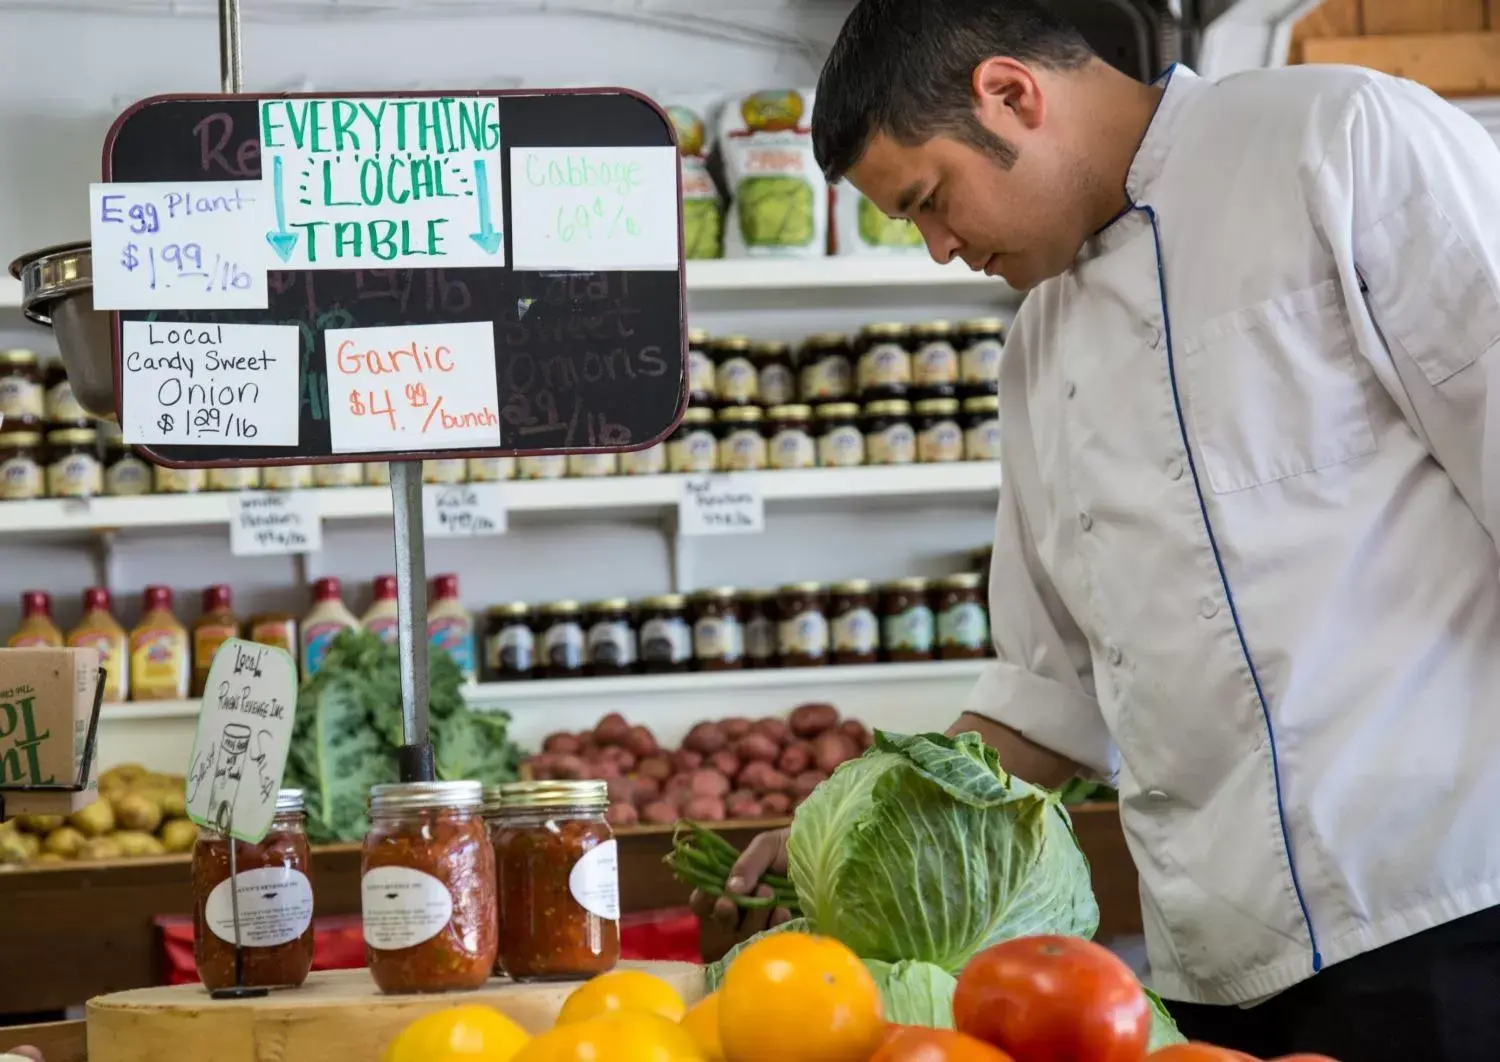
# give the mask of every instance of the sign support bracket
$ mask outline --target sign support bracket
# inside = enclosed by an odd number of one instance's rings
[[[428,639],[425,618],[427,614],[427,594],[422,499],[422,461],[409,461],[389,463],[393,507],[394,539],[404,743],[399,752],[401,781],[430,781],[435,779],[434,758],[429,736]]]

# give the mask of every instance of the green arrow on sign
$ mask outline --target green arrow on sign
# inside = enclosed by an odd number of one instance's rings
[[[266,239],[284,263],[289,262],[298,240],[297,234],[288,230],[286,225],[283,192],[283,158],[277,155],[273,160],[273,191],[277,230],[267,233]]]
[[[470,234],[470,238],[486,253],[490,255],[496,254],[501,246],[502,234],[493,227],[490,195],[487,177],[487,163],[481,159],[474,162],[475,184],[475,194],[478,199],[479,213],[479,231]]]

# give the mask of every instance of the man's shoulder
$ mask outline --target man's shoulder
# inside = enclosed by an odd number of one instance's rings
[[[1229,75],[1211,83],[1211,90],[1203,94],[1197,117],[1204,126],[1226,133],[1231,141],[1247,144],[1270,137],[1284,138],[1289,133],[1306,133],[1309,147],[1329,133],[1343,120],[1359,95],[1371,87],[1397,83],[1399,79],[1366,68],[1332,64],[1311,64],[1286,67],[1249,70]]]

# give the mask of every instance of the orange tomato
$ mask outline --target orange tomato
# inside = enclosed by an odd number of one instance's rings
[[[511,1062],[706,1062],[705,1058],[686,1030],[659,1015],[641,1010],[622,1010],[604,1014],[598,1017],[558,1026],[533,1039]]]
[[[1148,1057],[1147,1062],[1259,1062],[1251,1056],[1231,1049],[1198,1042],[1170,1045],[1159,1049]]]
[[[470,1004],[453,1007],[428,1014],[412,1022],[388,1045],[381,1062],[431,1062],[438,1059],[472,1059],[484,1062],[506,1062],[519,1052],[530,1039],[523,1029],[507,1016],[487,1006]]]
[[[706,996],[690,1009],[681,1021],[681,1026],[690,1034],[704,1056],[705,1062],[725,1062],[724,1052],[719,1031],[719,994],[715,992]]]
[[[661,979],[638,970],[616,970],[595,977],[585,982],[568,997],[559,1013],[557,1025],[570,1024],[616,1011],[641,1010],[657,1014],[671,1022],[679,1022],[686,1014],[686,1006],[676,989]]]
[[[1014,1062],[1010,1056],[999,1049],[974,1038],[952,1030],[911,1027],[897,1027],[869,1062]]]
[[[845,945],[828,938],[793,932],[783,932],[765,937],[745,948],[729,967],[719,991],[719,1031],[727,1062],[867,1062],[880,1046],[885,1032],[878,986],[862,962]]]
[[[960,974],[952,1006],[957,1030],[999,1047],[1025,1062],[1142,1062],[1146,1055],[1152,1016],[1147,998],[1130,968],[1104,947],[1082,939],[1064,936],[1039,936],[1014,939],[992,946],[973,958]]]

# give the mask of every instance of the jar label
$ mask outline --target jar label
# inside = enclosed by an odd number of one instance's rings
[[[757,471],[765,468],[767,457],[767,446],[766,441],[757,428],[742,428],[731,432],[723,442],[720,463],[722,469],[728,471]]]
[[[925,463],[937,463],[958,461],[963,458],[963,432],[957,423],[951,420],[941,420],[925,428],[918,439],[918,449],[919,459]]]
[[[487,640],[487,663],[492,671],[508,673],[528,673],[534,665],[535,638],[531,629],[523,624],[513,623],[503,628]]]
[[[850,394],[853,374],[848,358],[838,355],[823,358],[803,368],[801,374],[802,397],[807,400],[818,399],[834,399],[846,397]]]
[[[759,661],[769,660],[775,657],[777,650],[777,631],[775,623],[767,616],[757,616],[750,619],[744,626],[744,639],[747,657]]]
[[[924,605],[911,607],[899,613],[885,617],[882,626],[884,647],[888,651],[930,652],[933,646],[935,621],[931,609]]]
[[[738,661],[743,656],[743,634],[740,623],[731,617],[703,616],[695,622],[693,632],[696,656],[701,661]]]
[[[978,340],[966,347],[962,353],[960,361],[960,369],[962,381],[967,384],[993,384],[997,382],[1003,345],[999,340],[992,338]]]
[[[636,650],[634,632],[626,620],[604,620],[591,625],[587,637],[587,654],[589,663],[621,667],[627,667],[635,662]]]
[[[678,617],[658,617],[647,621],[641,628],[641,655],[643,660],[655,663],[678,663],[688,660],[691,655],[691,634],[685,619]]]
[[[944,341],[936,341],[925,344],[916,355],[913,371],[915,382],[920,386],[932,386],[951,385],[956,383],[959,371],[959,358],[951,343]]]
[[[397,617],[393,615],[379,616],[364,622],[363,626],[366,631],[374,635],[382,642],[386,644],[396,644],[399,640],[399,629]]]
[[[516,474],[516,459],[512,457],[493,457],[489,458],[470,458],[467,463],[467,474],[470,482],[500,482],[514,478]]]
[[[609,476],[616,474],[618,467],[617,456],[612,453],[571,454],[568,458],[568,473],[576,477],[586,477]]]
[[[0,376],[0,413],[9,418],[34,417],[40,419],[45,415],[43,389],[41,385],[23,377],[17,376]]]
[[[609,838],[587,852],[573,865],[569,875],[569,890],[576,902],[590,913],[607,920],[618,921],[620,916],[618,859],[618,846],[615,840]]]
[[[31,457],[13,457],[0,464],[0,500],[28,500],[41,497],[44,492],[44,475],[41,466]]]
[[[669,443],[669,463],[673,472],[711,472],[717,469],[717,441],[712,432],[702,429],[691,431]]]
[[[106,669],[105,700],[112,703],[124,700],[125,693],[128,688],[128,662],[125,640],[102,631],[86,630],[69,636],[67,645],[71,648],[92,648],[99,654],[101,666]]]
[[[261,479],[261,469],[252,467],[227,467],[208,470],[207,482],[211,490],[225,491],[252,489],[260,485]]]
[[[314,465],[314,481],[318,487],[337,487],[358,486],[363,483],[364,475],[363,465],[357,463],[340,462]]]
[[[941,647],[954,647],[975,650],[984,648],[989,638],[987,615],[984,608],[976,602],[960,602],[949,607],[940,614],[937,621],[938,642]]]
[[[564,455],[534,455],[518,458],[518,478],[529,480],[563,479],[566,472],[566,459]]]
[[[759,378],[759,397],[762,404],[768,406],[781,405],[792,401],[795,396],[795,381],[792,370],[787,366],[780,364],[769,364],[761,367]]]
[[[901,386],[911,383],[911,358],[907,351],[898,344],[883,343],[873,346],[860,357],[858,365],[858,383],[861,391],[882,387]]]
[[[822,435],[818,441],[818,451],[819,463],[826,467],[848,467],[863,464],[865,459],[865,438],[858,428],[851,425],[838,427]]]
[[[811,436],[805,431],[798,429],[784,429],[776,433],[771,442],[769,456],[771,467],[777,469],[794,469],[813,468],[816,463],[816,449]]]
[[[998,419],[989,419],[970,427],[965,434],[965,456],[967,460],[991,460],[998,459],[1000,455],[1000,425]]]
[[[432,938],[450,923],[453,911],[453,898],[447,887],[435,877],[413,868],[398,866],[384,866],[371,869],[362,878],[361,912],[364,938],[368,946],[381,950],[395,950],[414,946]]]
[[[155,466],[154,471],[155,490],[160,493],[196,493],[203,490],[206,480],[206,472],[202,469],[177,469]]]
[[[748,403],[754,401],[757,397],[758,375],[752,363],[745,357],[735,357],[727,360],[717,368],[717,395],[721,401],[735,403]]]
[[[217,624],[204,624],[195,627],[192,633],[193,640],[194,658],[203,669],[205,673],[220,648],[228,639],[237,637],[238,633],[236,627]]]
[[[290,653],[295,653],[296,633],[296,622],[290,619],[284,620],[270,619],[254,625],[250,628],[249,639],[256,643],[278,647]]]
[[[263,485],[268,490],[284,490],[305,489],[313,484],[312,472],[310,466],[268,466],[263,469]]]
[[[829,647],[829,625],[823,612],[808,610],[791,619],[781,621],[779,633],[780,650],[783,655],[795,655],[813,657],[825,657]]]
[[[878,647],[878,627],[873,611],[868,608],[855,608],[836,617],[833,622],[833,645],[836,652],[867,654],[875,652]]]
[[[581,625],[575,622],[558,622],[549,626],[544,633],[542,650],[545,663],[551,667],[567,671],[576,671],[582,667],[585,638]]]
[[[92,419],[91,415],[77,400],[70,382],[65,379],[52,387],[45,395],[45,402],[47,419],[54,422],[77,421],[84,421]]]
[[[429,620],[428,628],[429,644],[432,649],[447,653],[465,676],[474,672],[474,649],[472,624],[466,617],[452,616],[439,616]]]
[[[239,937],[241,945],[247,947],[275,947],[299,939],[311,925],[313,911],[313,891],[308,878],[299,870],[289,867],[263,867],[240,872],[234,879],[239,911]],[[205,903],[204,918],[208,927],[216,937],[231,944],[235,941],[234,909],[235,897],[231,896],[230,879],[225,879],[213,888]]]
[[[620,471],[625,475],[642,475],[661,474],[666,469],[666,444],[659,443],[642,450],[622,453],[619,456]]]
[[[448,485],[464,483],[467,475],[467,459],[447,459],[429,460],[423,462],[422,479],[425,484]]]
[[[112,496],[138,496],[150,493],[152,478],[151,466],[132,454],[127,454],[117,460],[106,469],[104,477],[105,493]]]
[[[881,431],[871,433],[868,437],[868,457],[871,464],[887,465],[910,464],[916,460],[916,437],[914,429],[908,424],[898,423],[890,426]]]
[[[695,349],[689,349],[689,374],[690,394],[714,396],[716,387],[715,367],[711,358],[705,352]]]
[[[88,454],[72,454],[52,463],[47,470],[48,493],[55,497],[85,497],[102,493],[103,485],[102,468],[97,458]]]
[[[184,691],[177,696],[184,696],[187,684],[188,660],[187,647],[178,631],[148,628],[133,632],[130,639],[131,659],[130,672],[141,687],[168,687]]]
[[[389,464],[380,462],[370,462],[363,465],[362,479],[366,485],[375,486],[385,486],[390,484]]]
[[[336,621],[314,622],[303,629],[303,659],[305,671],[309,675],[316,673],[327,654],[335,638],[347,628],[344,624]]]

